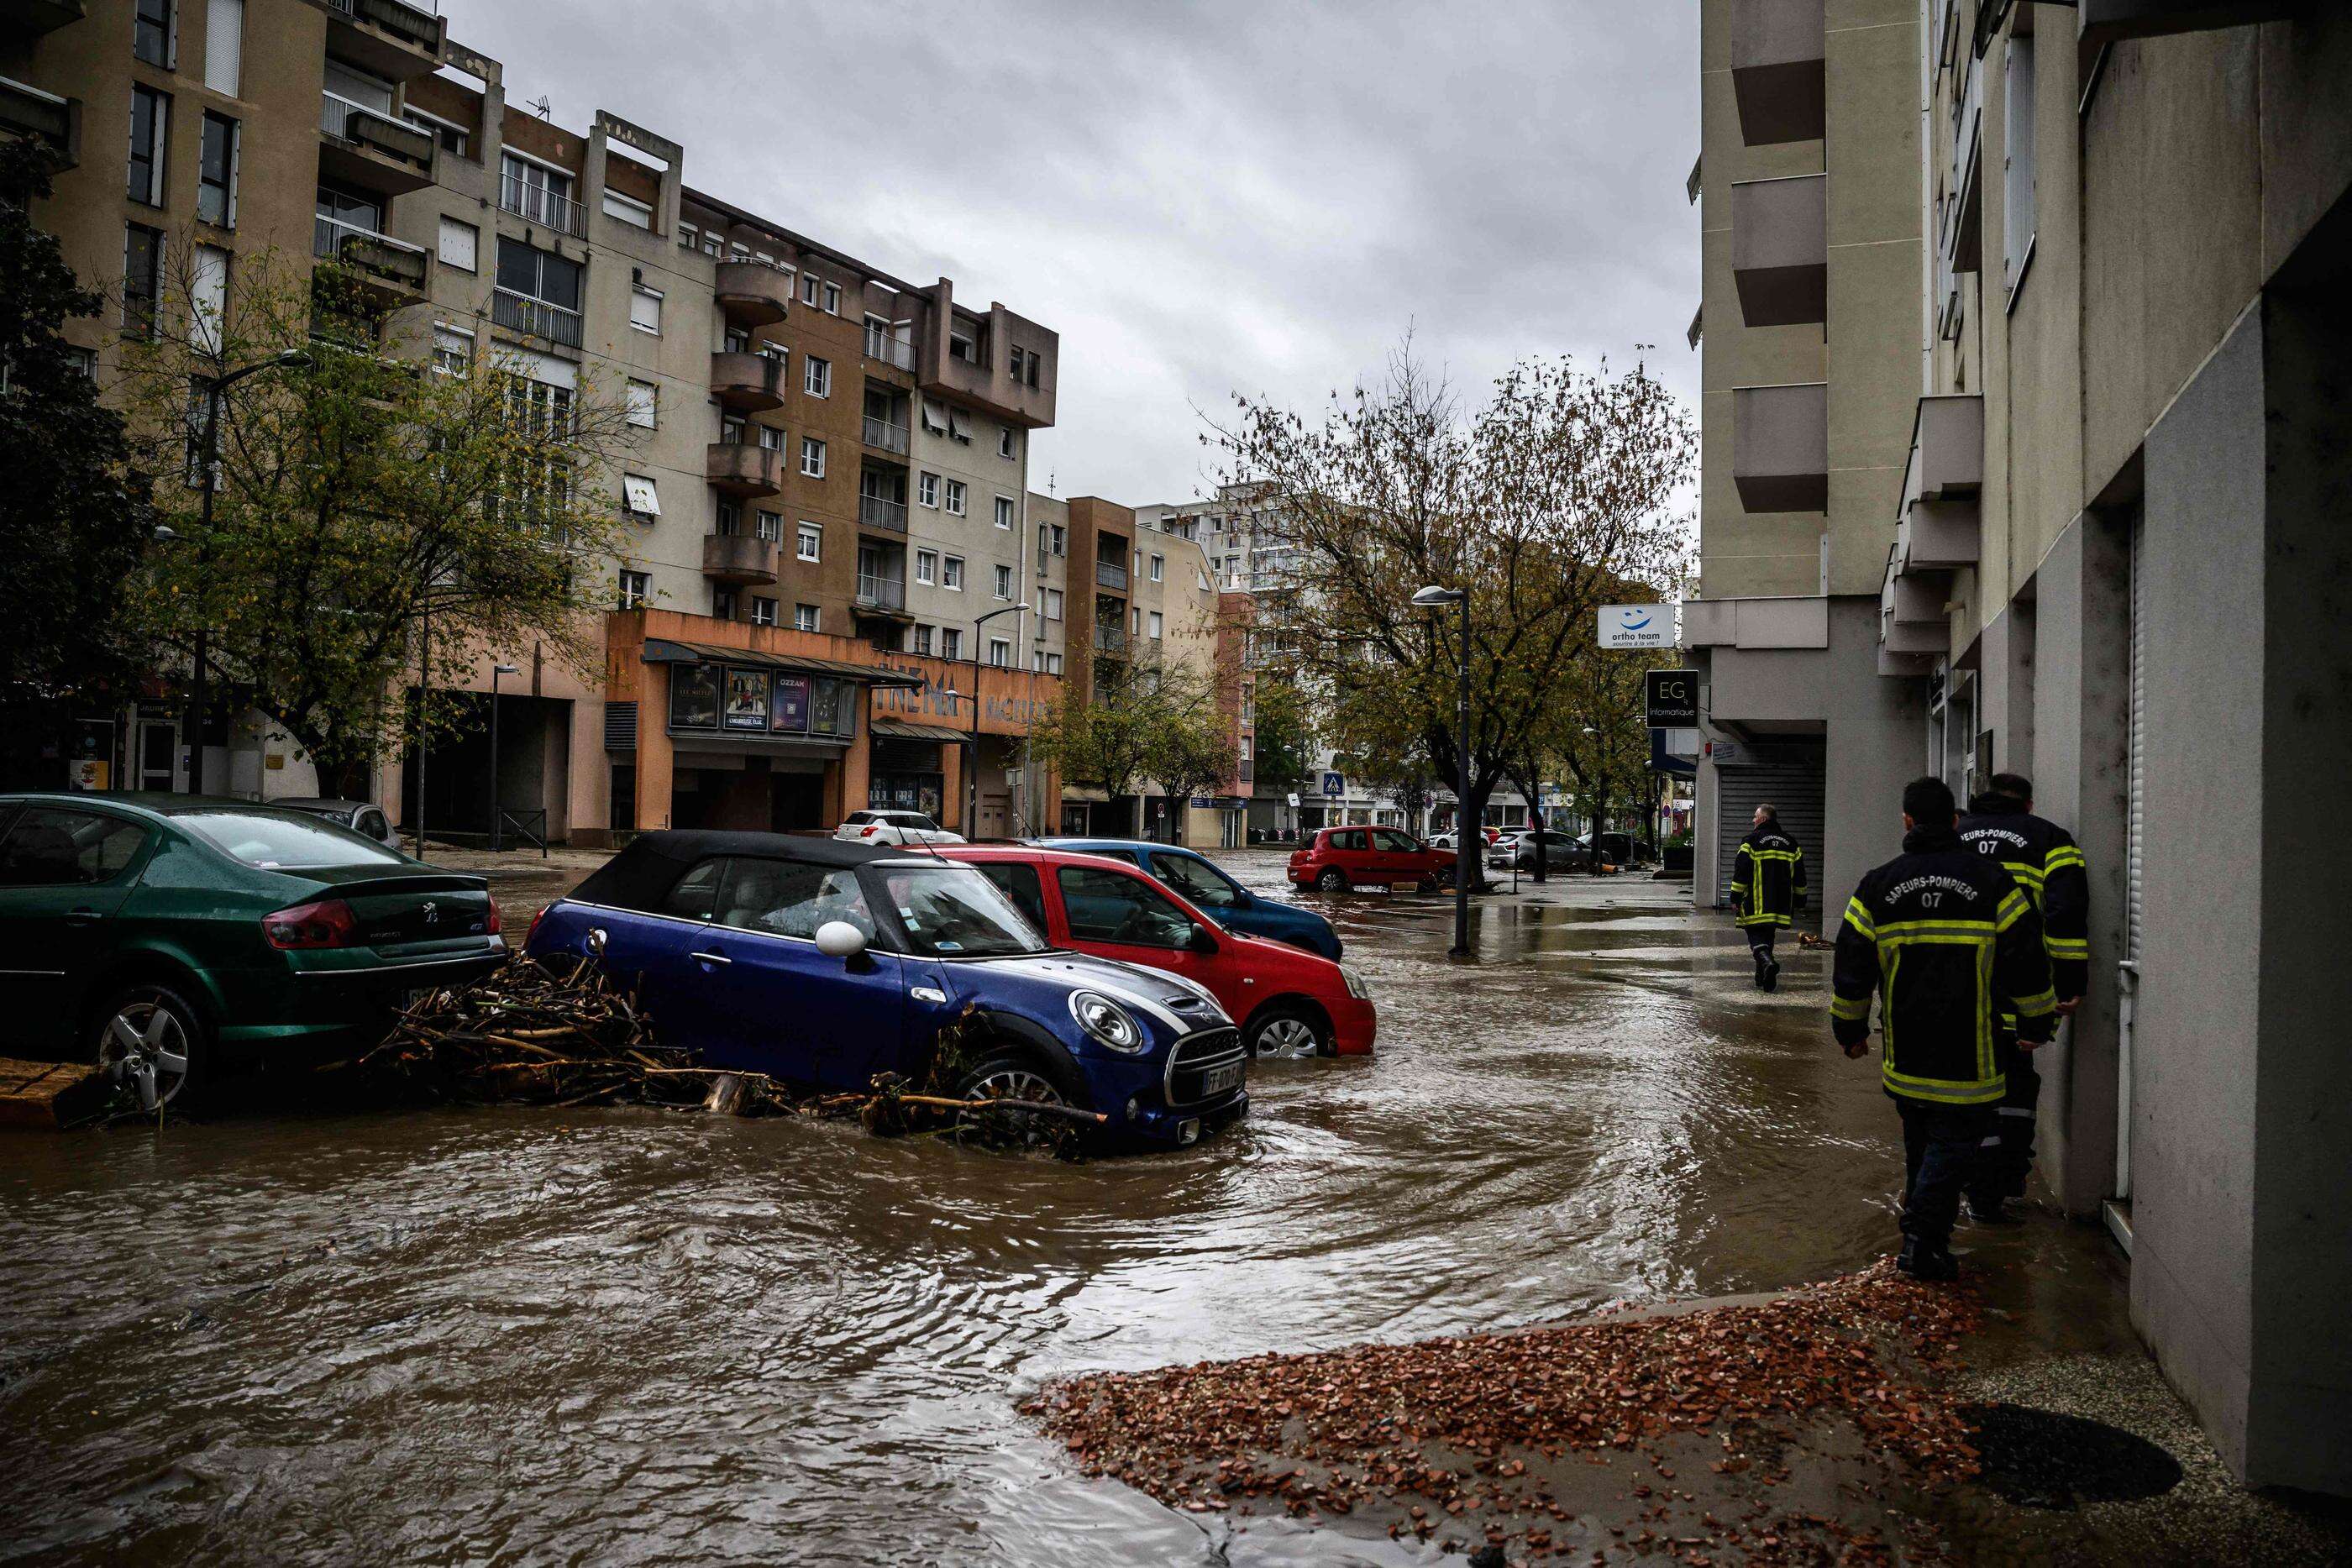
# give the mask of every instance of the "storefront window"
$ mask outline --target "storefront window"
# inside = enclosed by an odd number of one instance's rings
[[[766,730],[769,724],[769,674],[765,670],[730,668],[727,673],[725,727],[730,729]]]
[[[848,682],[817,677],[813,683],[811,730],[816,734],[847,737],[855,733],[855,685]]]
[[[798,733],[806,732],[810,727],[811,682],[806,676],[780,675],[774,678],[772,691],[772,724],[774,730]]]
[[[701,666],[678,664],[671,667],[670,703],[670,727],[685,729],[717,729],[719,726],[719,677],[717,670]]]

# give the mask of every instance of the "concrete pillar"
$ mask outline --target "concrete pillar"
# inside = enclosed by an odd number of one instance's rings
[[[969,838],[977,836],[967,814],[966,768],[973,765],[967,756],[967,747],[956,744],[942,744],[940,747],[942,766],[942,825]]]
[[[635,761],[635,826],[640,831],[665,830],[673,824],[672,803],[674,782],[674,749],[667,728],[672,666],[665,664],[644,664],[638,678],[639,696]]]

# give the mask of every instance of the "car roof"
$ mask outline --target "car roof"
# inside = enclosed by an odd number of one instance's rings
[[[1152,841],[1129,839],[1056,836],[1031,841],[1036,847],[1083,853],[1090,853],[1104,850],[1139,851],[1148,850],[1171,852],[1201,858],[1200,852],[1186,846],[1169,844]]]
[[[142,815],[166,817],[199,811],[231,811],[264,813],[286,808],[288,803],[280,800],[258,801],[232,797],[199,796],[153,791],[20,791],[0,794],[0,807],[32,804],[83,809],[95,805],[129,809]]]
[[[760,831],[705,830],[661,830],[638,834],[606,863],[583,881],[571,895],[582,901],[628,908],[646,907],[667,894],[686,870],[704,859],[719,856],[751,856],[845,868],[878,864],[935,865],[938,857],[835,839]]]
[[[943,845],[939,852],[951,859],[973,862],[1021,862],[1051,865],[1115,866],[1132,874],[1141,874],[1134,864],[1118,859],[1065,849],[1023,844],[991,844]]]
[[[307,810],[317,809],[333,809],[348,810],[373,809],[373,802],[337,798],[317,797],[279,797],[260,804]]]

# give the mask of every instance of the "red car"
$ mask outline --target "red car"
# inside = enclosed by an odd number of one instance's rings
[[[1413,885],[1429,891],[1453,877],[1455,855],[1450,851],[1433,849],[1402,830],[1381,827],[1351,826],[1319,829],[1313,840],[1291,854],[1286,871],[1290,881],[1300,887],[1336,892],[1367,884]]]
[[[1285,944],[1233,933],[1133,866],[1102,857],[1019,846],[942,845],[940,854],[978,866],[1055,946],[1159,969],[1191,981],[1210,992],[1241,1028],[1244,1045],[1255,1056],[1365,1055],[1373,1051],[1377,1017],[1365,986],[1352,969]]]

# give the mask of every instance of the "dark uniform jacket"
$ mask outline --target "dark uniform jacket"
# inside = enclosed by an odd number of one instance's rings
[[[2068,833],[2053,823],[2024,810],[2005,795],[1980,795],[1958,822],[1959,839],[1971,850],[1999,861],[2042,917],[2043,946],[2051,961],[2054,992],[2062,1000],[2084,995],[2088,967],[2087,920],[2089,895],[2085,859]]]
[[[2023,894],[1993,860],[1965,849],[1953,828],[1917,828],[1905,837],[1903,854],[1865,874],[1846,910],[1835,946],[1832,1030],[1842,1045],[1866,1040],[1872,993],[1880,993],[1884,1083],[1889,1093],[1915,1101],[1958,1106],[1992,1106],[2001,1100],[2006,1082],[1995,1051],[1997,1015],[2014,1012],[2021,1039],[2038,1042],[2051,1038],[2056,1006],[2038,917]]]
[[[1780,829],[1775,821],[1747,834],[1736,851],[1732,887],[1736,923],[1738,926],[1790,926],[1796,894],[1806,887],[1806,874],[1801,847]]]

